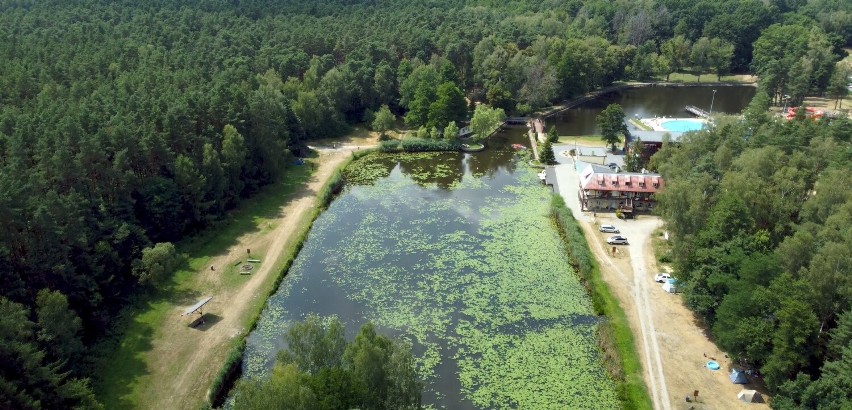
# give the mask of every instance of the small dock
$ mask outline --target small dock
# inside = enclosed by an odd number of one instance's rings
[[[710,114],[706,111],[695,106],[689,105],[685,106],[685,111],[689,112],[689,113],[702,118],[708,119],[710,118]]]
[[[559,192],[557,181],[556,172],[556,166],[549,166],[545,168],[545,179],[544,181],[545,185],[549,185],[553,187],[553,192]]]
[[[510,125],[523,125],[527,124],[530,119],[530,117],[508,117],[505,122]]]

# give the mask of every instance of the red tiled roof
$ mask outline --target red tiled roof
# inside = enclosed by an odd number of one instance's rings
[[[659,175],[653,174],[629,174],[607,173],[587,172],[589,168],[582,173],[581,183],[582,189],[588,190],[628,192],[656,193],[665,185],[663,180]],[[626,182],[630,182],[629,186]]]

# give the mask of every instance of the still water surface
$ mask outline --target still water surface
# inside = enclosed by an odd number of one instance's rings
[[[709,111],[712,102],[713,113],[738,114],[745,108],[754,96],[757,88],[749,86],[727,86],[725,87],[651,87],[631,89],[607,94],[568,111],[550,118],[547,125],[556,124],[560,135],[587,135],[600,134],[595,121],[596,116],[611,103],[621,104],[627,118],[641,117],[648,118],[657,116],[678,117],[692,117],[683,110],[688,104]],[[714,99],[713,89],[717,90]]]

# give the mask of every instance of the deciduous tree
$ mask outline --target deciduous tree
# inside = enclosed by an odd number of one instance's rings
[[[611,146],[612,151],[616,151],[616,146],[629,132],[626,128],[624,111],[620,105],[615,103],[609,105],[597,116],[596,121],[601,133],[603,141]]]

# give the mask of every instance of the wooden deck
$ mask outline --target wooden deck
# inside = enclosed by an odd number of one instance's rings
[[[709,119],[710,118],[710,114],[706,111],[697,107],[691,105],[687,105],[684,110],[698,117]]]

